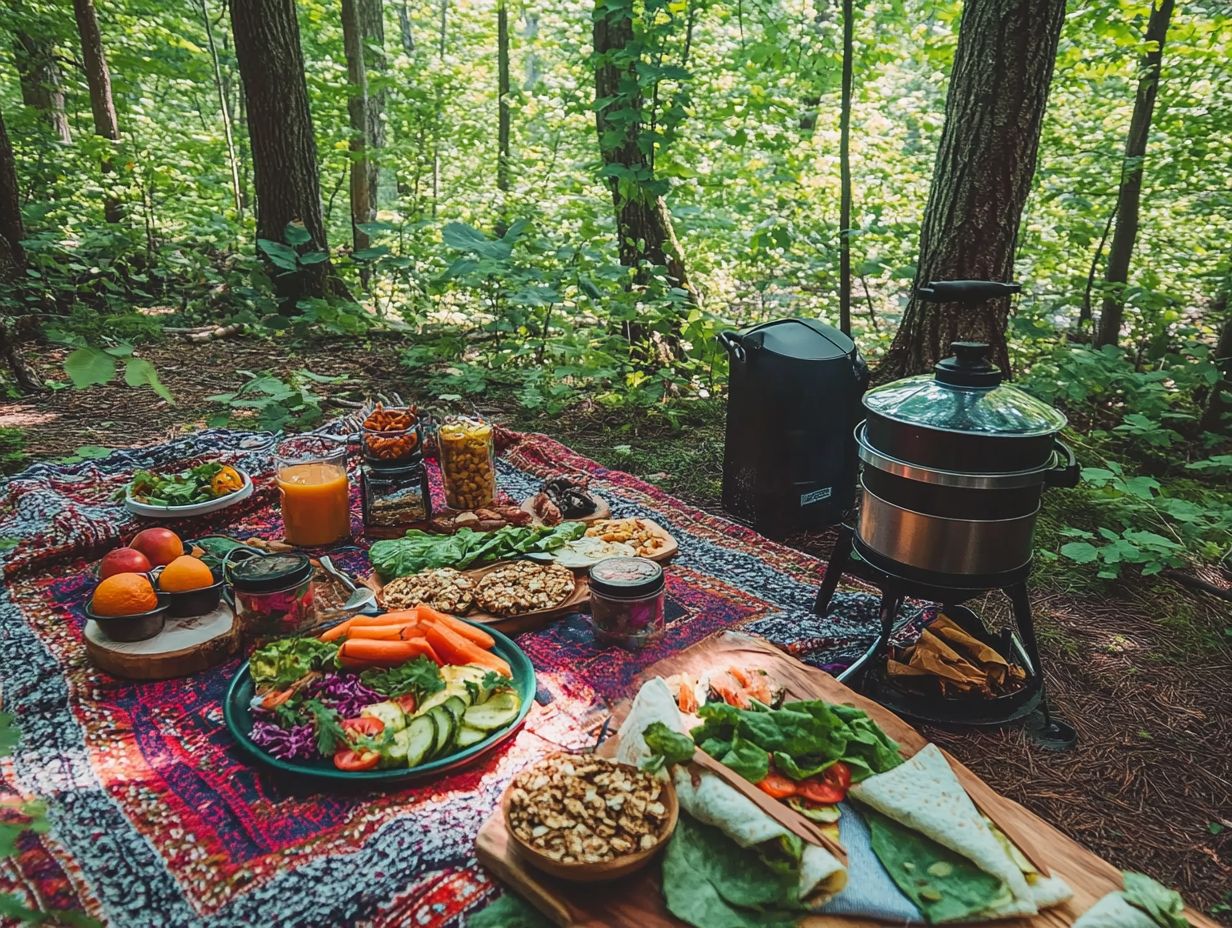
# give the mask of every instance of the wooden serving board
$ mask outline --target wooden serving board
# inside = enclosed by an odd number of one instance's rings
[[[670,914],[663,903],[657,864],[612,884],[578,885],[555,880],[530,869],[515,854],[499,810],[482,827],[476,839],[476,855],[487,868],[561,928],[682,928],[685,924]],[[997,793],[970,770],[947,754],[947,759],[974,802],[1009,835],[1030,859],[1046,861],[1048,870],[1071,885],[1075,895],[1068,902],[1031,917],[987,923],[1010,928],[1067,928],[1100,897],[1122,886],[1118,869],[1089,851],[1028,810]],[[766,669],[793,699],[819,698],[854,705],[866,711],[911,756],[928,742],[922,736],[890,711],[859,695],[820,670],[806,666],[763,640],[734,632],[723,632],[650,667],[641,679],[729,666]],[[870,919],[828,915],[803,916],[799,928],[871,928],[879,923]],[[1193,928],[1219,928],[1213,921],[1190,909],[1185,912]],[[614,710],[613,728],[629,707],[627,700]]]
[[[583,517],[569,517],[565,521],[577,521],[588,523],[612,517],[609,503],[603,498],[596,494],[591,494],[597,506],[596,511],[590,515]],[[533,518],[533,524],[543,524],[541,519],[535,512],[532,505],[533,496],[524,500],[520,506],[522,510],[531,514]]]
[[[575,587],[573,593],[559,604],[549,609],[538,610],[513,616],[497,616],[486,612],[475,606],[463,616],[469,620],[490,626],[506,634],[511,635],[537,629],[569,614],[581,611],[588,606],[590,598],[589,583],[586,574],[574,571]],[[481,567],[460,571],[464,576],[476,580],[510,561],[501,561]],[[384,584],[374,572],[362,581],[376,591],[379,597]]]
[[[667,541],[666,547],[654,554],[649,556],[649,559],[661,563],[668,563],[679,551],[679,546],[675,538],[664,528],[652,519],[639,517],[652,531],[662,535]]]
[[[93,664],[116,677],[135,680],[160,680],[190,675],[213,666],[227,659],[239,649],[241,642],[240,631],[232,610],[224,601],[212,612],[200,616],[181,618],[168,617],[163,631],[151,638],[132,642],[116,641],[105,636],[93,620],[87,621],[84,632],[85,646]]]

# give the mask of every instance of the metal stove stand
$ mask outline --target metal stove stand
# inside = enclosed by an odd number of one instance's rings
[[[903,717],[943,726],[1000,726],[1022,723],[1033,742],[1052,750],[1067,750],[1078,738],[1072,726],[1050,714],[1027,588],[1031,562],[1011,571],[993,575],[961,576],[919,571],[882,557],[862,543],[850,526],[842,525],[814,605],[814,613],[824,616],[842,575],[853,574],[880,589],[880,629],[874,644],[838,678]],[[906,690],[895,684],[884,671],[894,620],[907,597],[939,602],[943,611],[969,633],[1022,664],[1029,674],[1022,691],[992,699],[930,697]],[[1002,591],[1010,601],[1018,633],[1007,631],[998,636],[988,631],[979,617],[961,604],[995,589]]]

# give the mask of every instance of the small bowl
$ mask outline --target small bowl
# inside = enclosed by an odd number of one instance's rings
[[[170,617],[183,618],[207,614],[217,608],[221,600],[224,585],[224,581],[219,570],[211,567],[211,572],[215,582],[209,586],[187,591],[163,591],[158,589],[158,580],[163,568],[159,566],[150,571],[150,577],[160,599],[168,603]]]
[[[505,789],[501,799],[501,810],[507,832],[517,855],[528,864],[547,875],[570,882],[589,883],[613,881],[637,872],[649,864],[663,848],[675,830],[679,814],[678,798],[671,780],[661,781],[663,787],[662,800],[667,808],[667,817],[657,841],[652,847],[625,855],[593,863],[566,863],[555,860],[530,845],[516,833],[509,820],[513,782]]]
[[[361,437],[364,457],[368,461],[389,466],[401,463],[410,463],[421,459],[423,454],[423,443],[422,426],[417,416],[405,407],[390,407],[385,411],[399,413],[410,413],[413,421],[406,429],[372,429],[365,425],[361,426]]]
[[[169,606],[163,594],[158,594],[160,604],[156,609],[143,613],[119,617],[101,616],[92,611],[92,595],[85,608],[86,616],[96,622],[102,633],[113,640],[125,642],[134,642],[151,638],[159,634],[164,628]]]

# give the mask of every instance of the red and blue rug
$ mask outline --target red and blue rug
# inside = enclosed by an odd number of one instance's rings
[[[430,784],[393,791],[346,792],[281,778],[253,764],[235,748],[225,728],[220,700],[241,658],[189,678],[153,683],[123,682],[91,667],[82,644],[83,605],[94,580],[86,573],[93,560],[142,525],[115,500],[137,467],[178,469],[197,459],[220,457],[255,474],[258,491],[242,505],[174,527],[187,537],[215,534],[277,538],[283,534],[270,470],[274,436],[214,429],[171,442],[71,465],[37,464],[9,481],[0,514],[0,538],[9,549],[0,555],[0,675],[4,710],[13,716],[22,737],[10,756],[0,760],[0,800],[41,799],[49,806],[49,831],[22,836],[15,856],[0,860],[0,892],[12,893],[32,908],[81,911],[109,926],[237,926],[454,926],[497,891],[472,857],[472,839],[512,775],[539,753],[589,744],[588,724],[603,706],[622,695],[642,668],[723,628],[737,626],[763,635],[817,666],[841,665],[868,647],[876,620],[876,603],[868,594],[840,592],[825,620],[810,613],[822,567],[819,561],[688,505],[623,472],[608,470],[542,435],[505,434],[499,465],[500,489],[514,501],[533,493],[544,476],[564,471],[588,473],[617,516],[651,517],[675,535],[681,550],[669,571],[668,631],[656,645],[636,654],[596,645],[586,617],[575,615],[518,639],[540,673],[541,699],[518,737],[471,768]],[[362,546],[341,550],[342,563],[356,571],[367,565]]]

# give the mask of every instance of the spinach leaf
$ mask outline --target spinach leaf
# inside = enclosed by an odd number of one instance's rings
[[[664,722],[654,722],[643,731],[643,739],[654,754],[643,765],[643,769],[656,772],[668,764],[677,764],[686,762],[691,759],[696,749],[692,740],[687,736],[672,730]]]
[[[751,782],[758,782],[765,778],[769,772],[770,757],[769,753],[751,741],[737,734],[727,751],[717,758],[720,762]]]
[[[401,538],[377,541],[369,549],[369,559],[377,573],[386,580],[440,567],[463,569],[477,563],[504,559],[527,553],[553,550],[585,533],[585,524],[578,522],[564,522],[556,526],[504,526],[496,531],[481,533],[463,527],[452,535],[437,535],[411,529]]]

